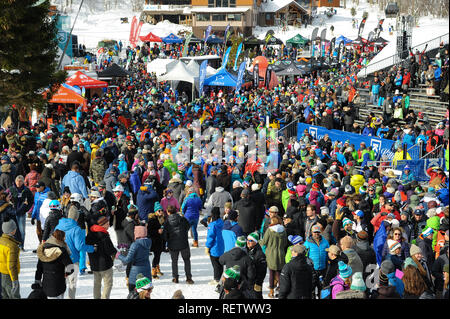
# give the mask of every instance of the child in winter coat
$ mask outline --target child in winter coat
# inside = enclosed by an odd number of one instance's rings
[[[336,295],[342,291],[349,290],[350,288],[350,281],[352,273],[352,268],[348,265],[342,261],[338,261],[338,275],[332,279],[330,284],[331,288],[332,299],[336,299]]]

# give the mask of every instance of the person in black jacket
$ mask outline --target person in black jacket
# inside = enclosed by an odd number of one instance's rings
[[[259,224],[257,224],[258,220],[257,211],[257,205],[251,200],[250,196],[250,192],[248,188],[245,188],[241,194],[241,199],[237,202],[236,202],[234,206],[234,210],[238,211],[239,215],[238,223],[241,227],[243,231],[245,236],[246,236],[255,231],[258,230]]]
[[[48,217],[46,218],[44,227],[42,240],[45,241],[48,239],[53,232],[56,226],[57,226],[60,219],[63,218],[63,214],[61,209],[57,207],[53,208],[50,205],[50,212]],[[49,203],[52,204],[53,200]]]
[[[24,185],[24,178],[21,174],[15,178],[15,182],[13,186],[9,190],[11,194],[11,200],[15,209],[16,218],[20,235],[21,241],[19,247],[23,250],[24,248],[26,220],[26,213],[30,210],[34,203],[34,197],[30,189]]]
[[[63,299],[66,288],[66,276],[70,275],[75,269],[67,266],[73,265],[72,261],[70,257],[69,250],[65,242],[65,233],[60,230],[55,230],[48,240],[44,243],[40,244],[37,250],[37,255],[38,259],[37,268],[35,274],[35,282],[42,286],[43,290],[48,299]]]
[[[251,185],[250,199],[255,203],[256,207],[255,211],[256,215],[256,224],[258,228],[262,223],[265,213],[265,198],[264,194],[260,191],[260,184],[255,183]]]
[[[183,216],[177,214],[177,209],[170,204],[167,209],[168,216],[167,220],[163,225],[163,232],[162,234],[163,238],[167,243],[172,262],[172,282],[177,283],[179,282],[178,267],[178,257],[180,253],[184,262],[184,267],[186,275],[186,283],[193,284],[191,269],[190,254],[190,248],[188,238],[188,233],[190,229],[190,225],[187,219]]]
[[[253,282],[253,286],[254,294],[257,299],[263,299],[262,294],[262,287],[267,271],[267,263],[265,254],[262,249],[258,242],[259,238],[258,232],[253,232],[247,236],[247,252],[255,267],[255,278]]]
[[[283,266],[280,278],[280,284],[279,299],[311,299],[313,294],[313,268],[307,262],[305,253],[306,249],[303,245],[295,245],[292,249],[292,258],[290,262]]]
[[[109,219],[105,216],[100,216],[96,223],[90,227],[90,231],[86,237],[86,245],[93,245],[95,249],[93,253],[88,253],[90,262],[90,267],[94,274],[94,282],[93,293],[94,299],[109,299],[113,283],[113,264],[115,257],[118,252],[111,240],[110,236],[107,229],[109,228]],[[103,280],[104,285],[103,292],[101,292],[101,284]]]
[[[256,272],[255,266],[252,260],[249,256],[247,252],[246,243],[246,238],[243,236],[239,236],[236,241],[236,246],[219,257],[219,263],[227,268],[227,269],[237,265],[240,267],[240,277],[242,281],[240,288],[241,292],[245,294],[252,295],[253,288],[252,285],[255,282]]]

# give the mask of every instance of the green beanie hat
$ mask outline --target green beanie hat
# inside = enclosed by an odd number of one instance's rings
[[[250,233],[247,237],[247,239],[255,242],[258,242],[259,238],[259,236],[258,232],[254,232]]]
[[[149,278],[146,277],[141,273],[136,276],[136,290],[139,292],[153,288],[153,285]]]
[[[232,278],[239,282],[240,278],[240,269],[239,265],[236,265],[232,267],[225,270],[224,277],[227,278]]]
[[[236,241],[236,247],[245,248],[246,246],[246,238],[243,236],[239,236]]]

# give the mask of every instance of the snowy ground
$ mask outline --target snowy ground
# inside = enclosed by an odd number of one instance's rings
[[[152,299],[170,299],[176,290],[181,289],[186,299],[218,299],[218,294],[214,291],[215,287],[208,284],[213,278],[213,269],[209,258],[204,252],[207,229],[203,226],[199,224],[198,228],[199,236],[199,248],[191,248],[191,265],[194,284],[190,285],[185,283],[184,264],[180,255],[179,260],[179,284],[172,283],[171,268],[171,262],[169,253],[162,253],[160,265],[161,271],[164,275],[158,279],[153,280],[154,288],[152,294]],[[20,252],[20,272],[19,277],[21,297],[26,299],[31,291],[31,286],[34,282],[35,273],[37,262],[37,258],[36,254],[32,252],[38,246],[38,242],[35,230],[35,226],[31,226],[30,219],[27,219],[27,223],[25,243],[25,252]],[[120,272],[114,269],[114,281],[110,299],[125,299],[128,293],[125,278],[125,272]],[[81,299],[93,299],[93,274],[86,274],[79,277],[76,298]],[[268,273],[263,286],[263,293],[265,299],[268,293]],[[113,228],[109,228],[109,233],[113,242],[116,243],[116,237]],[[114,264],[118,265],[120,263],[117,259]],[[188,240],[192,245],[192,239]]]

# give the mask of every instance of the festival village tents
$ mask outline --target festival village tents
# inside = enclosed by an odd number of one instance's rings
[[[76,73],[69,77],[67,79],[65,83],[72,86],[84,87],[85,89],[96,88],[103,88],[108,86],[108,83],[104,81],[97,80],[88,76],[82,72],[81,71],[77,71]]]
[[[140,39],[143,42],[163,42],[163,40],[159,37],[155,35],[151,32],[150,32],[145,36],[141,36]]]

